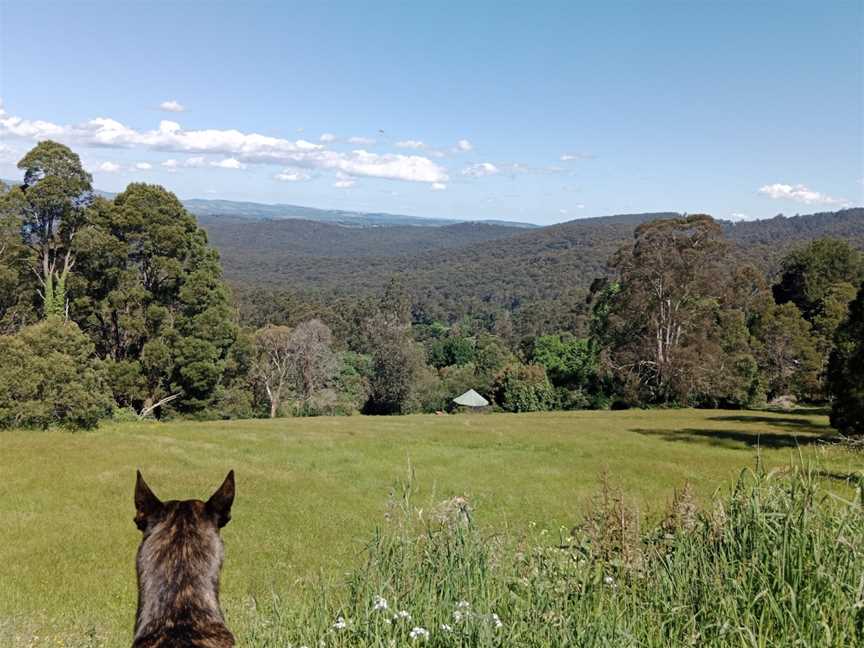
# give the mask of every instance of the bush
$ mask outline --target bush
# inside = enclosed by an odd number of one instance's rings
[[[105,370],[101,363],[93,357],[93,345],[74,323],[52,319],[24,328],[17,335],[0,337],[0,427],[19,427],[46,428],[54,424],[74,429],[95,427],[101,418],[109,415],[112,405],[105,379]]]
[[[510,364],[496,377],[493,389],[496,402],[505,410],[515,412],[545,411],[553,408],[556,400],[556,394],[546,375],[545,369],[539,365]]]

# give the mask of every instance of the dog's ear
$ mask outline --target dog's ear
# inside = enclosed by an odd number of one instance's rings
[[[223,527],[231,520],[231,508],[233,503],[235,491],[234,472],[235,471],[231,470],[218,490],[211,496],[206,505],[207,511],[214,517],[219,528]]]
[[[163,504],[146,483],[140,471],[136,471],[137,473],[134,500],[135,501],[136,513],[134,520],[138,528],[143,531],[146,527],[148,519],[162,511]]]

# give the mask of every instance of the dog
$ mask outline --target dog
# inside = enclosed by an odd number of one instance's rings
[[[208,500],[161,501],[148,486],[138,470],[134,498],[136,513],[134,522],[143,535],[136,557],[138,600],[132,648],[229,648],[234,646],[234,637],[225,624],[219,601],[219,578],[224,552],[220,531],[230,520],[235,491],[234,473],[232,469],[222,484]]]

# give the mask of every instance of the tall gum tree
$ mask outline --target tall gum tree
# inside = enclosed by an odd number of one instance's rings
[[[76,261],[74,242],[77,235],[87,224],[88,209],[93,197],[90,174],[83,169],[79,156],[64,145],[48,140],[39,143],[24,156],[17,166],[24,171],[23,183],[11,191],[19,195],[9,197],[20,205],[23,241],[31,253],[31,268],[40,285],[38,290],[42,303],[42,310],[44,318],[58,318],[66,315],[68,306],[67,295],[67,283]]]

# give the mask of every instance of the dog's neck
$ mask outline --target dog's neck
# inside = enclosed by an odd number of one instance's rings
[[[222,561],[222,545],[217,536],[209,537],[170,519],[155,529],[142,540],[136,561],[138,580],[138,603],[135,627],[135,639],[156,632],[161,628],[181,625],[198,626],[213,624],[225,625],[219,602],[219,573]]]

